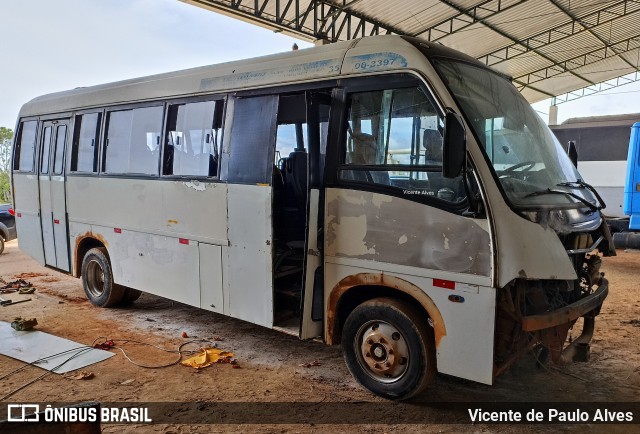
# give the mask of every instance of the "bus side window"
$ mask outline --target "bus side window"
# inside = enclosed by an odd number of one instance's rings
[[[116,111],[107,113],[107,136],[106,134],[103,168],[105,172],[117,174],[133,174],[158,175],[158,163],[160,152],[160,140],[164,110],[162,106],[155,106]]]
[[[276,199],[284,200],[286,205],[298,209],[305,214],[306,208],[308,177],[308,129],[306,115],[306,101],[304,92],[299,94],[280,96],[277,118],[276,147],[276,166],[274,180],[274,187],[275,191],[281,190]]]
[[[41,152],[40,157],[41,162],[40,163],[40,174],[49,174],[49,164],[50,148],[52,131],[52,127],[45,127],[43,136]]]
[[[275,149],[276,126],[278,103],[278,95],[266,95],[262,96],[237,98],[234,103],[233,118],[228,145],[230,152],[228,167],[228,179],[229,183],[248,184],[271,184],[272,180]]]
[[[98,166],[98,146],[102,113],[87,113],[89,114],[76,115],[75,119],[70,172],[97,172]]]
[[[349,107],[346,132],[344,139],[344,153],[339,175],[340,181],[364,184],[377,184],[399,192],[404,196],[414,198],[434,198],[454,204],[463,203],[467,198],[461,178],[450,180],[442,177],[443,128],[444,124],[443,118],[436,106],[420,86],[411,87],[350,93],[348,99]]]
[[[35,148],[36,143],[37,121],[29,121],[21,123],[16,141],[16,148],[14,151],[14,170],[25,172],[33,172],[34,168]]]
[[[169,105],[166,132],[163,167],[163,175],[194,176],[213,177],[217,175],[219,156],[219,144],[221,131],[223,100]]]

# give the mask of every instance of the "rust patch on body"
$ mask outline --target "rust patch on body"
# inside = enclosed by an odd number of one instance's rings
[[[74,256],[75,260],[73,262],[74,265],[73,274],[74,277],[79,277],[80,273],[79,271],[82,260],[79,256],[79,249],[82,243],[87,239],[91,239],[99,241],[105,248],[109,248],[109,244],[105,238],[101,235],[97,233],[93,233],[92,231],[87,231],[87,232],[80,234],[76,237],[74,251]]]
[[[427,311],[433,323],[436,349],[438,347],[441,340],[446,334],[446,330],[443,319],[439,310],[431,298],[415,285],[407,281],[394,276],[385,275],[384,273],[361,273],[343,278],[332,290],[328,299],[326,329],[327,343],[331,345],[333,344],[336,322],[336,314],[338,303],[345,292],[354,287],[370,285],[377,286],[383,286],[396,289],[411,296],[421,304],[423,308]]]
[[[608,281],[602,278],[602,282],[596,291],[574,303],[559,309],[546,313],[535,315],[526,316],[522,318],[522,330],[530,332],[570,324],[571,322],[601,306],[608,293]]]

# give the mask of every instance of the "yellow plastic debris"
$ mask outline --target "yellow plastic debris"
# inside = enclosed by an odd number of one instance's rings
[[[182,361],[181,364],[185,366],[190,366],[197,369],[201,369],[216,363],[220,363],[229,362],[234,355],[233,353],[215,348],[209,348],[205,349],[202,349],[202,352],[196,355]]]

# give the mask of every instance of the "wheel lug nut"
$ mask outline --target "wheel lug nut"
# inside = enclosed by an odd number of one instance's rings
[[[384,365],[387,367],[391,367],[391,363],[389,362],[388,362]]]
[[[385,339],[381,337],[379,340],[379,343],[383,344],[386,343]]]
[[[394,350],[390,349],[387,351],[389,355],[392,355],[393,353],[393,351]]]
[[[367,344],[371,345],[375,342],[371,339],[368,339],[367,342]]]
[[[375,363],[374,366],[375,369],[380,369],[380,365],[377,363]]]
[[[370,358],[371,356],[371,355],[368,351],[365,355],[365,357],[366,357]]]

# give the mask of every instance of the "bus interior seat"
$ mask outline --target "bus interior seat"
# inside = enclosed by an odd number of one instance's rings
[[[440,172],[429,172],[428,176],[430,188],[438,198],[449,201],[455,201],[460,197],[465,195],[464,191],[464,187],[460,178],[450,179],[444,178]],[[432,129],[425,129],[423,136],[423,145],[425,149],[425,164],[429,165],[438,166],[442,166],[443,150],[443,137],[439,131]]]
[[[425,154],[426,164],[435,164],[442,165],[442,153],[443,139],[441,135],[437,130],[429,129],[425,129],[423,136],[423,145],[425,149]]]
[[[302,272],[304,244],[306,225],[306,217],[308,174],[307,162],[308,154],[303,150],[295,150],[286,158],[282,158],[281,168],[275,167],[273,179],[274,195],[274,230],[276,253],[274,259],[274,277],[279,278]]]
[[[349,153],[350,159],[350,163],[356,165],[370,165],[375,166],[385,164],[378,161],[378,148],[376,140],[374,136],[370,134],[361,132],[352,132],[351,136],[353,140],[353,151]],[[390,185],[390,179],[387,171],[373,171],[357,170],[355,171],[347,171],[343,179],[361,182],[373,183],[377,184]]]
[[[291,189],[295,204],[299,212],[306,214],[308,178],[308,155],[306,151],[297,149],[290,153],[288,158],[286,161],[286,174],[287,181],[290,181]]]

